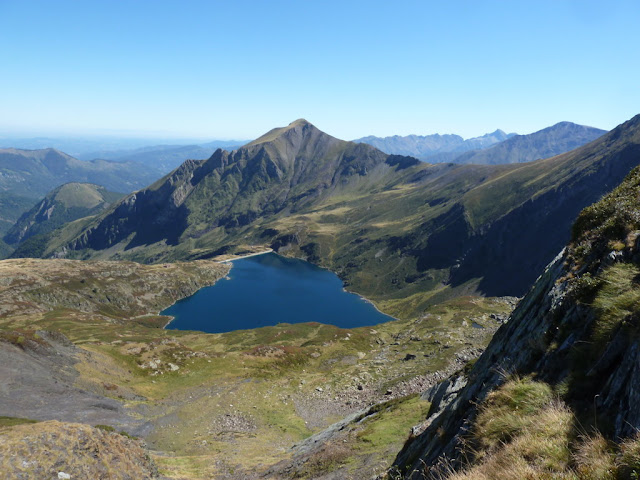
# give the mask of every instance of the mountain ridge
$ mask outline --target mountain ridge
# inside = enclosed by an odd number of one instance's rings
[[[456,134],[411,135],[403,136],[396,135],[384,137],[368,136],[353,140],[358,143],[367,143],[389,154],[411,155],[425,161],[450,155],[454,157],[462,152],[479,148],[486,148],[494,144],[510,138],[514,133],[507,134],[499,128],[494,131],[480,136],[466,139]]]
[[[570,151],[594,140],[607,132],[603,130],[564,121],[527,135],[506,134],[501,130],[465,140],[456,135],[439,135],[421,136],[411,135],[404,137],[396,136],[380,138],[371,136],[356,140],[371,144],[388,153],[410,154],[431,163],[495,164],[522,163],[547,158]],[[425,149],[421,151],[421,144]]]
[[[104,254],[145,262],[212,257],[220,251],[231,252],[243,244],[264,245],[286,254],[302,257],[337,272],[348,287],[393,309],[397,299],[415,295],[414,309],[466,292],[481,292],[487,295],[521,295],[535,278],[533,272],[539,271],[568,239],[571,223],[579,211],[618,183],[640,160],[634,153],[640,143],[640,130],[632,119],[597,141],[567,154],[536,162],[498,166],[485,165],[425,164],[414,158],[387,155],[371,146],[335,139],[304,121],[271,131],[262,140],[230,152],[218,150],[206,161],[189,161],[161,180],[127,198],[96,218],[75,224],[49,239],[44,254],[104,258]]]
[[[576,124],[571,122],[564,121],[527,135],[516,135],[484,150],[466,152],[455,158],[456,163],[496,164],[513,163],[522,163],[547,158],[567,152],[584,145],[604,135],[607,131],[591,127]]]

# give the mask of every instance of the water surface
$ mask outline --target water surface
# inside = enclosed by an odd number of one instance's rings
[[[176,317],[166,328],[184,330],[198,330],[210,333],[219,333],[241,329],[248,329],[285,323],[319,322],[346,328],[369,326],[389,321],[394,318],[381,313],[370,303],[358,296],[344,291],[341,280],[333,273],[301,260],[286,258],[272,253],[234,260],[228,279],[221,279],[215,285],[201,289],[192,296],[179,301],[160,314]]]

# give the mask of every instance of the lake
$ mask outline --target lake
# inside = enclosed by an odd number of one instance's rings
[[[249,329],[286,323],[319,322],[346,328],[370,326],[389,321],[394,319],[378,311],[373,305],[357,295],[344,291],[341,280],[333,273],[304,261],[280,256],[273,252],[233,261],[233,266],[228,278],[219,280],[215,285],[203,288],[190,297],[182,299],[160,314],[176,317],[166,328],[184,330],[197,330],[210,333],[219,333],[242,329]]]

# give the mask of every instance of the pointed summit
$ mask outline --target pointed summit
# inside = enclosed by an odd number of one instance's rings
[[[287,134],[292,135],[292,131],[294,136],[306,136],[314,132],[322,133],[316,127],[306,120],[301,118],[290,123],[288,126],[275,128],[246,145],[246,147],[275,141],[279,138]]]

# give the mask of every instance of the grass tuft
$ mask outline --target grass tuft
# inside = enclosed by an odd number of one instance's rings
[[[538,416],[542,409],[553,401],[553,393],[551,387],[545,383],[533,381],[527,378],[515,378],[490,394],[481,409],[476,425],[475,435],[483,449],[491,449],[496,447],[535,425],[538,420]]]
[[[594,331],[594,340],[599,344],[606,343],[611,337],[612,332],[626,321],[625,325],[633,327],[631,320],[634,313],[640,311],[640,286],[638,282],[640,271],[634,264],[620,263],[609,267],[601,276],[603,284],[595,298],[593,304],[598,317]],[[631,329],[637,334],[637,328]]]

